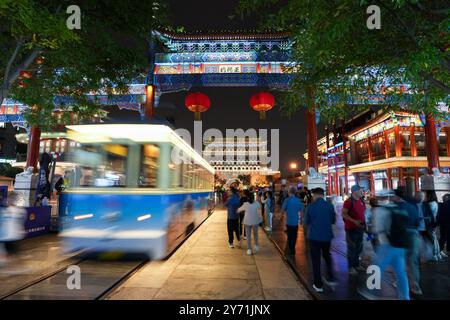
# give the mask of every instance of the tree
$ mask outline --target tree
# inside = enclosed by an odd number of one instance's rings
[[[0,165],[0,176],[4,176],[12,178],[16,178],[14,177],[19,173],[23,172],[23,169],[21,168],[16,167],[12,167],[11,164],[7,163],[3,163],[1,164]]]
[[[407,108],[412,111],[423,111],[439,116],[436,106],[439,101],[448,102],[450,77],[449,36],[449,5],[445,0],[423,1],[412,0],[368,1],[343,0],[339,1],[317,0],[242,0],[238,8],[241,15],[258,14],[271,10],[272,14],[264,14],[262,26],[290,31],[293,42],[293,61],[297,61],[291,69],[298,72],[290,92],[285,95],[283,110],[288,113],[296,111],[299,106],[306,105],[311,108],[319,104],[321,113],[329,119],[334,119],[366,107],[370,102],[371,95],[382,92],[388,95],[390,108]],[[365,11],[369,5],[378,5],[381,10],[381,30],[372,30],[367,27],[366,20],[370,17]],[[410,85],[407,93],[400,91],[396,86],[403,83]],[[361,100],[356,104],[348,104],[352,97],[357,97]],[[380,88],[387,87],[387,92]]]
[[[167,7],[163,0],[147,1],[132,0],[128,1],[113,1],[101,0],[95,1],[81,0],[74,3],[70,1],[42,0],[0,0],[0,16],[2,20],[0,27],[0,61],[5,62],[0,64],[0,73],[1,89],[0,102],[6,96],[30,106],[25,115],[28,122],[32,125],[38,125],[44,128],[52,127],[55,123],[52,113],[55,106],[54,97],[60,95],[73,97],[73,104],[63,105],[58,107],[87,117],[98,112],[99,104],[86,98],[87,93],[103,91],[108,94],[127,92],[127,84],[138,77],[145,77],[149,65],[148,52],[151,28],[167,22]],[[67,6],[75,4],[81,9],[81,29],[69,30],[65,22],[69,16],[66,12]],[[31,72],[32,77],[19,79],[22,70]]]

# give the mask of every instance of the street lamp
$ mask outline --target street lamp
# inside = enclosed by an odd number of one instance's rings
[[[293,172],[293,178],[295,178],[295,174],[297,167],[297,163],[293,162],[290,163],[290,168]]]

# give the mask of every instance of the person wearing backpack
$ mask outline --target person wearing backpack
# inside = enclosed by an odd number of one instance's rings
[[[403,200],[396,195],[391,199],[395,202],[389,202],[390,192],[385,192],[378,196],[378,206],[374,208],[373,217],[373,223],[375,231],[378,235],[379,244],[377,247],[376,256],[373,264],[379,267],[383,278],[385,271],[388,266],[392,266],[397,282],[397,294],[399,299],[404,300],[410,300],[408,279],[406,268],[406,251],[409,246],[408,226],[409,222],[409,213],[398,204]],[[371,300],[382,299],[380,290],[374,289],[370,290],[367,288],[358,288],[358,292],[364,297]]]
[[[363,247],[363,238],[366,227],[366,220],[365,216],[366,206],[362,198],[362,193],[363,189],[358,185],[351,186],[351,195],[349,199],[345,200],[342,211],[342,216],[344,220],[346,234],[348,267],[350,275],[354,275],[360,272],[365,272],[365,270],[360,263],[360,257]]]

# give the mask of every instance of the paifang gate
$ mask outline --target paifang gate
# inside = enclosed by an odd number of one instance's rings
[[[151,52],[155,52],[152,56],[151,66],[147,82],[155,88],[150,92],[154,94],[154,106],[158,106],[161,95],[165,93],[190,90],[194,87],[240,87],[245,86],[281,90],[288,90],[294,75],[289,67],[293,65],[290,52],[292,45],[287,33],[281,32],[257,33],[228,33],[196,34],[176,33],[158,30],[152,32]],[[165,52],[157,52],[158,44],[162,44]]]

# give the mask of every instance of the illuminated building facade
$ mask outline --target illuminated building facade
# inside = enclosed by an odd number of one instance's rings
[[[293,76],[291,53],[292,43],[286,32],[246,33],[233,32],[221,33],[177,33],[161,30],[153,32],[153,36],[165,46],[165,52],[155,53],[152,82],[155,87],[155,106],[158,105],[159,97],[164,93],[188,90],[194,87],[240,87],[244,86],[265,87],[275,89],[288,89]]]
[[[328,194],[345,195],[351,186],[357,183],[374,194],[383,189],[394,189],[400,185],[405,186],[411,191],[420,190],[420,176],[429,172],[429,165],[427,159],[427,144],[424,124],[425,120],[419,115],[406,112],[387,112],[383,110],[375,111],[369,110],[338,126],[327,126],[327,135],[318,140],[318,171],[327,176],[327,184]],[[450,127],[448,122],[436,122],[436,131],[439,167],[441,173],[450,173]]]
[[[267,141],[260,138],[252,138],[248,137],[242,138],[235,137],[231,138],[211,139],[204,142],[203,156],[215,170],[218,175],[226,179],[236,178],[240,175],[250,175],[253,182],[262,176],[275,175],[280,172],[275,172],[267,165],[265,160],[269,156],[269,152],[267,148]]]

